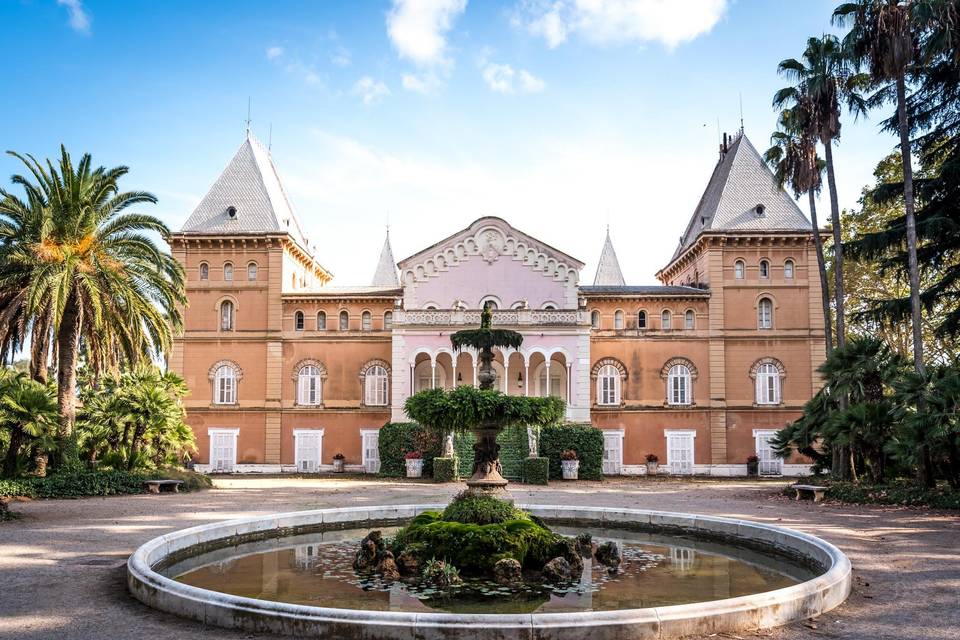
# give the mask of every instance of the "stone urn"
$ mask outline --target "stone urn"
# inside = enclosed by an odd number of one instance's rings
[[[658,474],[659,462],[658,457],[653,454],[648,454],[645,461],[646,471],[646,475],[652,476],[656,476]]]
[[[747,475],[751,477],[755,477],[759,475],[759,458],[756,456],[750,456],[747,460]]]
[[[562,476],[564,480],[577,480],[578,478],[579,467],[580,461],[576,459],[570,460],[561,460],[561,464]]]
[[[423,471],[423,458],[405,458],[406,470],[406,478],[421,478]]]
[[[345,468],[345,458],[342,456],[336,456],[332,459],[333,467],[333,471],[336,473],[343,473]]]

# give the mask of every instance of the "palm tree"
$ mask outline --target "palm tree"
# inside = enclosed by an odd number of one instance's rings
[[[3,256],[5,264],[16,265],[13,276],[0,271],[0,291],[22,285],[21,273],[30,274],[23,301],[25,318],[38,319],[49,313],[49,324],[54,333],[57,362],[60,456],[64,464],[74,464],[77,456],[73,434],[76,411],[76,379],[78,358],[82,339],[93,371],[116,365],[121,358],[136,363],[168,351],[175,331],[182,330],[181,306],[186,304],[183,269],[171,255],[162,251],[148,233],[155,233],[166,239],[170,232],[158,218],[126,211],[133,205],[157,202],[154,196],[145,192],[120,192],[119,181],[128,171],[127,167],[93,169],[91,155],[85,154],[76,167],[63,146],[58,165],[48,161],[45,167],[33,157],[10,152],[25,164],[34,181],[16,176],[15,183],[32,185],[30,204],[45,211],[39,238],[15,243]]]
[[[796,84],[777,91],[772,104],[778,109],[795,105],[805,105],[808,110],[809,127],[823,145],[831,207],[831,216],[834,240],[834,262],[837,347],[843,347],[845,340],[843,270],[843,253],[840,216],[832,150],[833,143],[839,137],[841,128],[840,117],[842,103],[856,116],[866,111],[866,103],[860,92],[866,81],[866,76],[853,73],[847,53],[838,39],[831,35],[809,38],[801,60],[787,58],[778,65],[778,72]]]
[[[898,382],[896,392],[902,420],[907,429],[904,435],[905,441],[899,449],[902,456],[909,462],[919,461],[917,453],[923,445],[939,452],[942,458],[945,452],[947,460],[947,477],[953,489],[960,489],[960,367],[940,365],[926,368],[923,374],[912,372]]]
[[[28,378],[25,374],[5,372],[0,381],[0,426],[10,431],[9,447],[3,465],[4,476],[10,477],[16,474],[18,457],[23,445],[30,441],[44,440],[56,426],[57,407],[50,390],[44,385]]]
[[[868,66],[873,84],[880,87],[872,102],[879,104],[890,98],[890,83],[894,84],[897,109],[897,123],[902,161],[905,222],[914,366],[916,373],[922,376],[924,371],[922,324],[916,226],[910,125],[907,113],[906,80],[911,67],[920,56],[920,33],[923,29],[919,8],[924,3],[898,0],[860,0],[840,5],[833,13],[833,22],[853,27],[846,38],[857,63],[864,63]],[[919,469],[926,486],[934,486],[933,471],[926,443],[922,443]]]
[[[808,110],[799,104],[782,111],[778,120],[778,130],[771,135],[771,146],[764,154],[764,159],[771,166],[780,189],[789,186],[797,199],[806,192],[808,199],[821,286],[821,299],[824,322],[826,353],[830,353],[833,347],[829,288],[825,260],[816,207],[816,193],[820,190],[822,183],[823,162],[816,155],[816,139],[809,134],[809,123]]]

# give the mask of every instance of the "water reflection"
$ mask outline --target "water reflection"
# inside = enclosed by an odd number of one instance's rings
[[[732,597],[790,586],[813,576],[808,570],[782,558],[775,558],[752,551],[704,541],[620,531],[593,531],[595,541],[614,540],[622,547],[623,562],[615,573],[587,559],[580,582],[543,588],[539,583],[509,589],[483,580],[469,580],[455,596],[439,594],[419,584],[401,582],[385,583],[374,575],[358,576],[351,566],[356,543],[367,531],[350,530],[267,540],[209,552],[164,569],[162,573],[194,586],[241,596],[326,607],[403,611],[442,611],[480,613],[510,613],[592,611],[661,606]],[[576,533],[558,527],[559,533]]]

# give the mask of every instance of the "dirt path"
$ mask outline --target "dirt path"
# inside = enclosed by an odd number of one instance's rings
[[[181,640],[186,637],[233,640],[254,637],[246,633],[206,627],[152,610],[126,595],[124,560],[139,544],[169,531],[218,520],[274,512],[349,505],[395,504],[446,500],[458,486],[350,479],[232,478],[217,480],[218,489],[194,494],[169,494],[22,503],[11,505],[24,516],[19,520],[0,524],[0,638],[58,639],[147,638],[154,640]],[[839,546],[850,557],[855,569],[855,589],[847,603],[812,623],[726,637],[792,639],[809,638],[956,640],[960,637],[960,517],[954,514],[885,507],[856,507],[828,504],[796,503],[777,495],[782,484],[766,482],[677,481],[626,480],[600,483],[552,484],[548,487],[510,486],[518,502],[634,507],[719,515],[770,522],[813,533]]]

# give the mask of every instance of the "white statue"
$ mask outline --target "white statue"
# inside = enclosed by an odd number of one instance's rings
[[[455,457],[453,434],[449,432],[446,436],[443,449],[443,457],[450,458]]]

